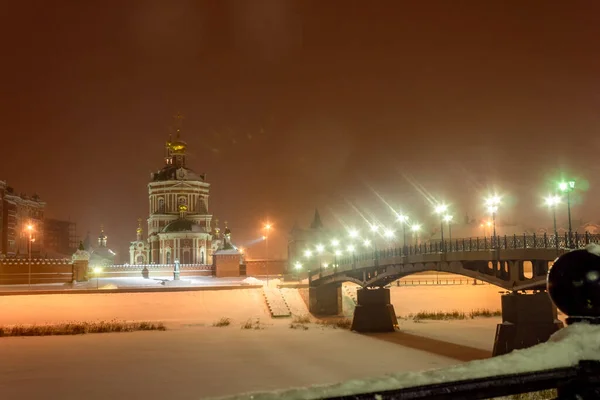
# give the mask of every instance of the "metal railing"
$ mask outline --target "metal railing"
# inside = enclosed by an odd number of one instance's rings
[[[329,397],[330,400],[336,400],[399,399],[487,399],[552,389],[557,389],[558,396],[555,400],[580,399],[584,400],[597,399],[600,394],[600,361],[580,361],[578,365],[570,367],[523,373],[472,379],[393,390],[337,397]]]
[[[393,247],[379,250],[365,252],[339,257],[336,261],[336,265],[345,265],[363,261],[401,256],[406,256],[427,254],[480,251],[523,249],[567,249],[583,248],[591,243],[600,243],[600,235],[587,233],[581,234],[576,232],[570,235],[558,236],[545,234],[541,235],[523,235],[465,238],[450,240],[435,240],[408,246]]]

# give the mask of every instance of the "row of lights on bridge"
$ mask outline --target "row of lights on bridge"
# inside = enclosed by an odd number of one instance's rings
[[[434,213],[440,217],[441,226],[441,235],[442,247],[444,242],[444,224],[447,224],[451,241],[451,222],[454,218],[448,211],[449,207],[445,204],[439,204],[434,207]],[[487,210],[492,215],[492,221],[487,225],[493,227],[493,236],[496,237],[496,215],[502,202],[501,196],[495,194],[483,200]],[[408,215],[402,214],[397,214],[397,221],[401,223],[403,228],[403,246],[406,246],[406,230],[408,227],[413,234],[417,234],[421,229],[421,224],[415,223],[410,224]],[[560,182],[558,186],[559,191],[566,193],[567,197],[568,216],[569,224],[569,236],[572,231],[571,225],[570,206],[570,192],[574,190],[575,186],[574,180],[567,182]],[[556,221],[556,207],[562,203],[562,198],[558,195],[550,195],[545,198],[545,205],[553,210],[554,231],[555,235],[557,234]],[[389,240],[393,239],[397,233],[394,230],[382,227],[377,224],[370,224],[370,230],[373,235],[381,233],[383,237]],[[369,248],[373,242],[367,238],[361,238],[358,230],[354,229],[350,229],[347,234],[351,240],[361,240],[364,247]],[[308,249],[304,250],[304,256],[309,260],[313,255],[313,253],[321,254],[325,251],[326,246],[322,244],[317,244],[314,250]],[[333,253],[337,257],[343,254],[339,239],[334,239],[330,241]],[[356,247],[354,244],[349,244],[345,250],[350,254],[354,254]],[[296,261],[294,265],[296,269],[302,269],[302,262]],[[327,267],[327,263],[322,266]]]

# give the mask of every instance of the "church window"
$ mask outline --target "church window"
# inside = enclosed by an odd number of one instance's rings
[[[171,264],[171,254],[172,253],[168,252],[166,254],[166,264]]]
[[[165,211],[165,205],[164,198],[159,198],[158,201],[158,211],[162,213]]]

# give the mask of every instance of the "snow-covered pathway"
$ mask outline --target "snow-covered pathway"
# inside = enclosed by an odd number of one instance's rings
[[[21,338],[3,338],[0,342],[0,391],[3,399],[23,399],[46,398],[75,399],[140,398],[147,399],[199,399],[205,397],[333,382],[397,372],[436,368],[456,364],[456,360],[442,357],[342,330],[311,325],[308,330],[290,329],[285,321],[277,321],[263,330],[243,330],[236,324],[224,328],[208,327],[182,328],[164,332],[142,332],[59,337]]]

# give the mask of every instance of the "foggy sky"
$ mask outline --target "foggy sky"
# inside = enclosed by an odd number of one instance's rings
[[[222,222],[228,219],[234,241],[242,244],[261,235],[260,223],[268,218],[276,228],[271,246],[283,255],[287,234],[295,219],[306,227],[318,206],[326,225],[337,225],[334,214],[350,224],[360,221],[348,201],[384,220],[393,217],[375,194],[427,224],[434,224],[429,203],[411,182],[420,186],[436,201],[449,202],[456,215],[482,216],[481,198],[494,189],[506,195],[507,204],[499,213],[499,219],[551,223],[539,200],[552,189],[550,182],[561,174],[577,178],[585,190],[576,195],[573,217],[597,221],[600,126],[600,6],[597,1],[297,1],[269,0],[205,1],[172,0],[82,1],[21,1],[1,5],[0,41],[2,46],[0,114],[1,147],[0,176],[18,191],[36,192],[48,202],[47,215],[77,221],[80,236],[89,231],[96,237],[101,223],[105,224],[110,246],[122,254],[135,235],[136,218],[148,216],[147,185],[151,172],[163,167],[163,147],[177,111],[184,115],[182,138],[189,143],[189,167],[206,175],[211,184],[210,211]]]

